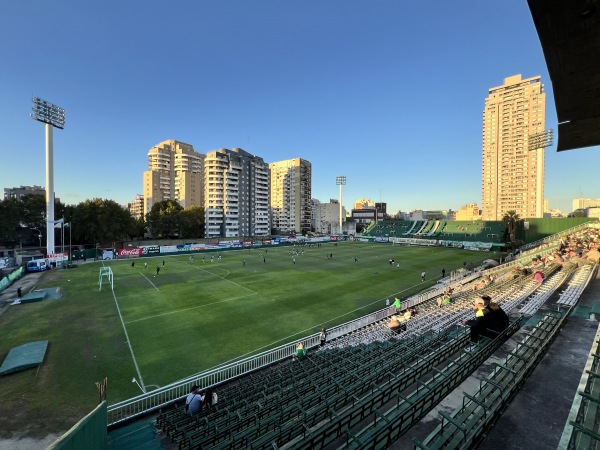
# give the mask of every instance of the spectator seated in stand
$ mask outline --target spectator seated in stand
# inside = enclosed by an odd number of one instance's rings
[[[540,284],[542,284],[544,280],[544,273],[539,270],[535,270],[533,275],[530,279],[530,280],[538,282]]]

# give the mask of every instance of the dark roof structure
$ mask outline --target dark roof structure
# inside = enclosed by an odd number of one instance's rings
[[[600,0],[527,0],[542,47],[553,87],[558,120],[558,140],[557,151],[561,151],[600,145]]]

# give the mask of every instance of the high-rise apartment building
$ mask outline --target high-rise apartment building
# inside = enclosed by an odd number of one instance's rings
[[[375,205],[371,199],[367,198],[361,198],[355,202],[354,207],[355,210],[362,209],[374,208],[376,206]]]
[[[148,171],[144,172],[144,213],[150,213],[153,204],[169,199],[176,200],[185,208],[189,206],[202,206],[204,202],[203,191],[203,178],[204,170],[203,166],[205,155],[195,152],[192,145],[173,140],[168,140],[158,144],[148,152]]]
[[[580,198],[577,198],[572,201],[573,211],[580,209],[593,208],[600,207],[600,198],[596,199]]]
[[[124,205],[125,207],[130,213],[133,217],[137,219],[141,218],[144,214],[144,196],[141,194],[137,194],[132,201]]]
[[[270,205],[270,172],[268,164],[262,159],[238,148],[231,150],[224,148],[207,153],[204,163],[205,221],[205,238],[222,237],[265,236],[270,235],[271,224],[269,211]]]
[[[463,221],[481,220],[481,211],[476,203],[467,203],[469,204],[462,205],[460,209],[456,211],[454,220]]]
[[[507,211],[514,210],[523,218],[543,217],[544,173],[544,148],[529,149],[530,136],[545,131],[545,111],[546,97],[540,76],[524,79],[519,74],[505,79],[502,86],[491,88],[485,102],[483,117],[482,197],[482,220],[500,220]]]
[[[271,175],[271,213],[272,227],[281,232],[291,232],[304,234],[311,230],[311,163],[301,158],[297,158],[269,164]]]

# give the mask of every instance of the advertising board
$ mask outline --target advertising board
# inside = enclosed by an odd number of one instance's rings
[[[142,253],[142,249],[140,248],[127,248],[125,249],[119,249],[118,252],[118,257],[121,258],[139,257]]]

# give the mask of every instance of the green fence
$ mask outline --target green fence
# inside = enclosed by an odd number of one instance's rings
[[[24,267],[20,267],[12,272],[11,273],[0,280],[0,292],[4,291],[12,282],[20,278],[24,275],[25,271]]]
[[[517,227],[517,238],[522,240],[526,243],[530,243],[558,233],[567,229],[572,228],[587,222],[598,222],[598,219],[581,217],[574,217],[572,218],[534,218],[524,219]],[[525,223],[528,223],[528,229],[525,229]]]
[[[77,423],[74,426],[47,448],[47,450],[79,450],[83,449],[88,450],[101,450],[105,448],[107,432],[107,402],[103,401],[91,412]]]

